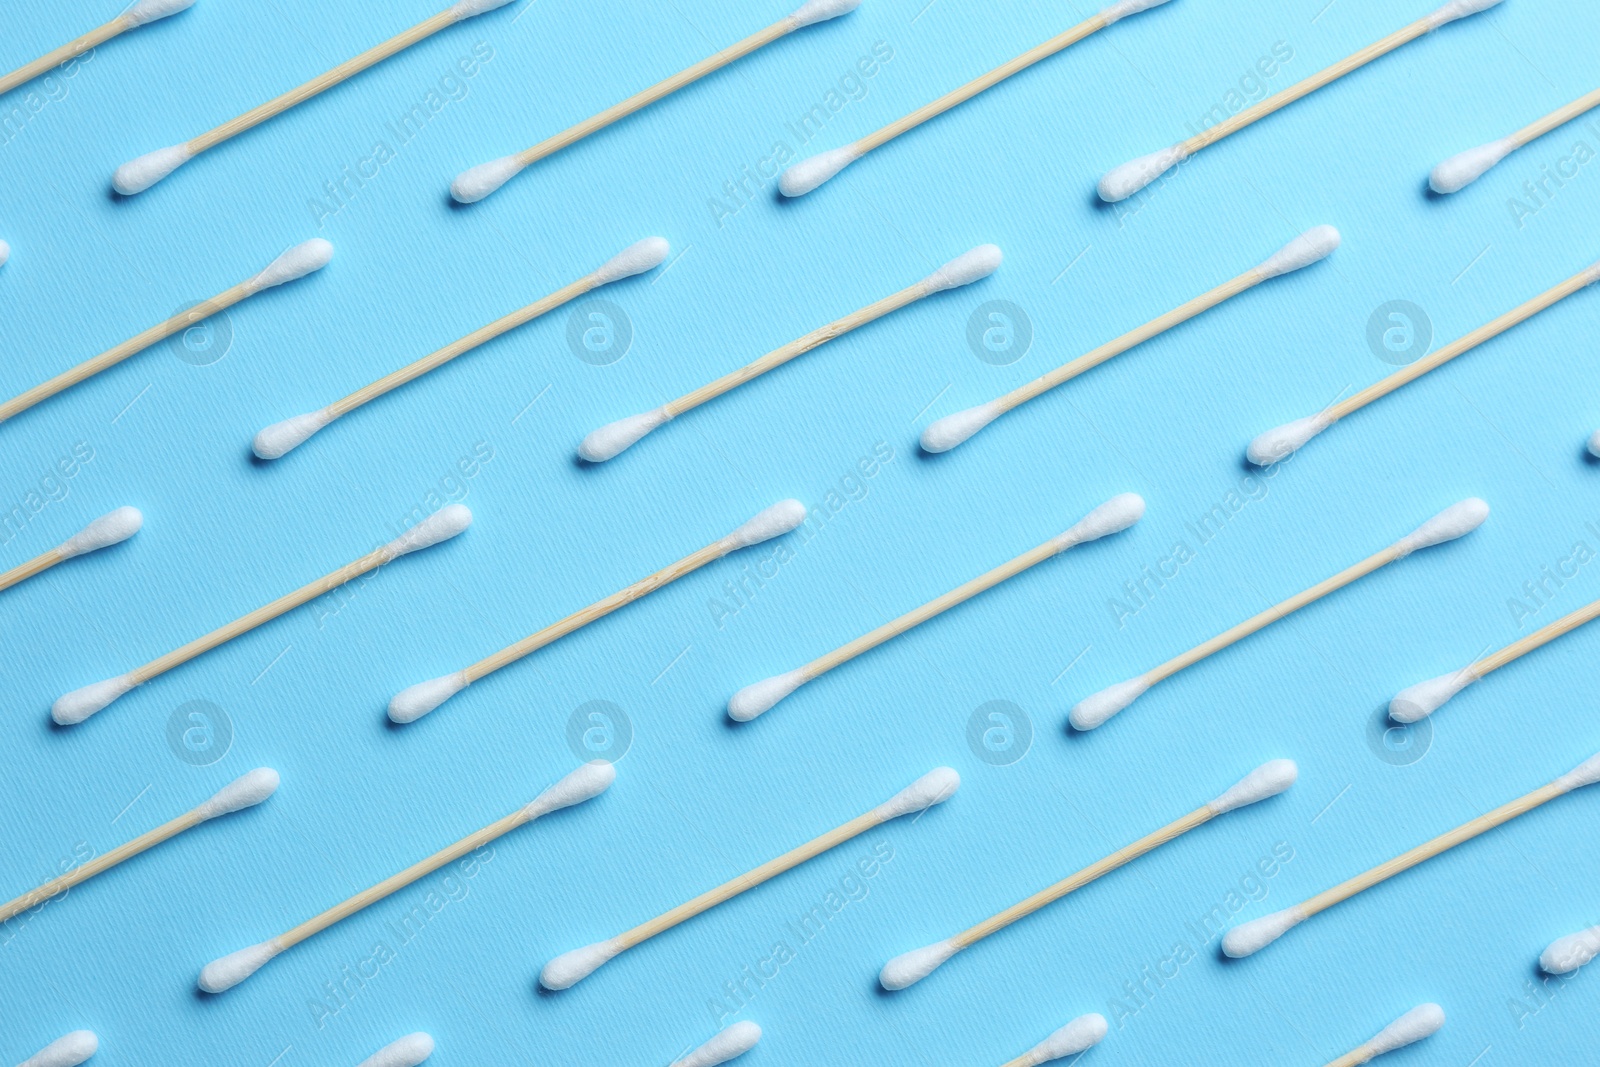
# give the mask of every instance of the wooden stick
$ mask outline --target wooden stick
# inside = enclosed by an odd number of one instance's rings
[[[1600,601],[1596,601],[1571,613],[1508,645],[1502,649],[1471,664],[1467,669],[1473,676],[1479,678],[1506,665],[1593,620],[1600,617]]]
[[[1515,147],[1522,147],[1597,107],[1600,107],[1600,89],[1596,89],[1512,134],[1508,138]]]
[[[55,547],[28,561],[0,574],[0,590],[5,590],[27,579],[37,575],[49,569],[66,558]]]
[[[0,78],[0,96],[63,64],[136,27],[139,23],[131,22],[123,14]]]

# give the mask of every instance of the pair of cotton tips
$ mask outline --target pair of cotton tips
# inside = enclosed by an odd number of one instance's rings
[[[1442,195],[1453,194],[1477,180],[1513,152],[1600,105],[1599,88],[1512,134],[1458,154],[1438,164],[1429,175],[1429,186],[1435,192]]]
[[[277,422],[258,431],[252,442],[252,451],[262,461],[281,458],[337,419],[509,331],[546,314],[600,287],[648,272],[663,263],[670,251],[670,244],[661,237],[650,237],[630,245],[593,271],[545,297],[505,316],[422,358],[415,361],[321,409]]]
[[[183,11],[192,6],[195,0],[139,0],[117,17],[14,71],[0,77],[0,96],[24,84],[124,33]]]
[[[946,452],[964,443],[1000,416],[1103,363],[1268,280],[1306,268],[1330,256],[1343,243],[1339,230],[1325,224],[1305,231],[1259,265],[1138,328],[990,402],[942,417],[929,425],[920,436],[921,449],[932,454]]]
[[[1073,548],[1128,529],[1142,518],[1146,504],[1137,494],[1127,493],[1111,498],[1060,535],[998,567],[799,668],[769,678],[740,689],[729,701],[726,712],[733,721],[748,722],[763,714],[802,686],[848,661],[1040,563]]]
[[[142,528],[143,515],[138,509],[124,506],[96,519],[58,546],[0,575],[0,590],[6,589],[37,575],[66,560],[87,554],[122,542],[130,538]]]
[[[578,446],[577,455],[586,462],[599,463],[610,460],[671,420],[762,375],[819,346],[915,302],[941,292],[970,285],[995,273],[1004,259],[999,247],[986,243],[950,261],[919,282],[818,329],[763,356],[749,364],[657,408],[612,422],[589,433]]]
[[[473,515],[464,505],[448,505],[392,541],[329,574],[294,591],[128,673],[74,690],[55,700],[50,715],[59,726],[81,723],[130,691],[188,661],[391,561],[456,537],[470,526]]]

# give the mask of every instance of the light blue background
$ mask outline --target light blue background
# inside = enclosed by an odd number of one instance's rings
[[[0,280],[8,396],[255,272],[283,248],[320,233],[338,247],[328,270],[235,308],[231,351],[203,368],[160,346],[0,427],[0,504],[17,504],[78,441],[95,455],[0,553],[11,567],[122,503],[147,515],[137,538],[9,590],[0,605],[0,897],[35,886],[81,843],[99,853],[180,812],[254,765],[278,767],[283,787],[265,806],[189,833],[54,902],[0,946],[0,1061],[15,1062],[75,1026],[101,1033],[100,1065],[350,1065],[409,1030],[434,1033],[439,1067],[494,1063],[662,1064],[717,1029],[709,1003],[880,840],[896,858],[738,1014],[767,1028],[755,1065],[1001,1063],[1139,980],[1280,841],[1295,853],[1239,918],[1286,906],[1548,780],[1594,752],[1597,630],[1580,631],[1469,691],[1436,716],[1425,758],[1405,766],[1380,760],[1371,739],[1387,697],[1600,596],[1600,565],[1591,564],[1520,628],[1506,603],[1581,542],[1600,549],[1598,477],[1581,444],[1600,419],[1594,367],[1598,294],[1584,293],[1341,424],[1285,466],[1202,549],[1184,527],[1240,487],[1250,437],[1389,373],[1364,340],[1369,314],[1394,298],[1424,307],[1442,345],[1600,257],[1600,163],[1590,163],[1520,227],[1506,202],[1594,130],[1574,125],[1535,144],[1453,199],[1424,196],[1427,168],[1591,90],[1600,13],[1584,3],[1517,0],[1416,43],[1207,152],[1121,212],[1093,200],[1101,171],[1177,139],[1279,41],[1294,55],[1269,85],[1280,89],[1423,14],[1432,0],[1184,0],[1119,24],[873,155],[804,200],[776,203],[772,186],[721,221],[708,201],[757,161],[880,40],[894,55],[800,155],[847,143],[1089,15],[1085,3],[870,0],[853,15],[794,35],[527,172],[488,202],[462,210],[444,192],[456,171],[525,146],[781,17],[784,4],[536,1],[464,23],[196,161],[137,199],[111,197],[109,173],[125,159],[196,134],[435,12],[439,1],[202,0],[190,11],[107,44],[0,151],[0,232],[16,249]],[[1533,995],[1534,959],[1548,940],[1600,920],[1597,796],[1577,794],[1339,907],[1248,962],[1223,963],[1212,944],[1090,1054],[1092,1064],[1323,1064],[1424,999],[1447,1008],[1447,1029],[1392,1062],[1496,1066],[1592,1056],[1594,975]],[[569,714],[596,698],[624,707],[638,735],[604,798],[516,832],[399,958],[319,1028],[309,1007],[439,876],[299,946],[223,997],[192,992],[203,962],[277,933],[522,804],[577,762],[564,739]],[[817,506],[865,487],[720,629],[709,604],[760,552],[731,557],[483,682],[414,727],[387,728],[382,707],[399,687],[455,669],[697,548],[783,496]],[[606,290],[636,331],[625,359],[596,368],[568,349],[563,310],[347,418],[271,466],[247,458],[256,428],[323,404],[568,281],[650,233],[673,242],[672,267]],[[463,490],[477,522],[462,538],[384,569],[353,598],[304,608],[138,690],[79,728],[50,729],[46,709],[59,693],[132,668],[388,540],[413,507]],[[944,807],[848,845],[634,951],[559,997],[534,991],[543,959],[620,931],[857,814],[938,764],[957,766],[966,784]],[[682,419],[603,468],[580,469],[572,449],[588,429],[677,395],[992,240],[1007,256],[992,280],[900,311]],[[1203,828],[983,944],[910,992],[882,995],[874,975],[888,957],[946,936],[1195,807],[1268,757],[1302,766],[1291,793]],[[731,728],[720,709],[737,687],[799,664],[1044,540],[1122,490],[1145,495],[1149,514],[1133,531],[1060,557],[811,685],[753,725]],[[951,455],[920,456],[915,436],[929,420],[990,398],[1236,274],[1320,222],[1345,233],[1331,261],[1254,291],[1015,412]],[[1479,533],[1386,570],[1170,681],[1094,735],[1065,736],[1066,708],[1375,551],[1468,494],[1495,507]],[[494,58],[335,215],[309,205],[480,41]],[[6,13],[4,68],[112,16],[101,0],[66,0]],[[1032,718],[1032,751],[1008,768],[982,763],[965,744],[967,717],[988,700],[1012,700]],[[1036,338],[1014,366],[981,363],[964,340],[969,313],[993,298],[1026,308]],[[223,760],[195,769],[168,749],[168,715],[196,698],[224,708],[236,734]],[[1106,604],[1183,538],[1197,558],[1122,628]],[[879,441],[895,455],[871,480],[846,481]],[[480,441],[494,456],[471,480],[446,481]]]

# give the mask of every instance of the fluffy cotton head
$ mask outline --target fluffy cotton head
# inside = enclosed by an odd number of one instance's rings
[[[729,552],[761,543],[792,531],[805,521],[807,510],[804,504],[794,499],[788,499],[769,507],[739,527],[723,540]]]
[[[668,421],[671,417],[664,407],[622,419],[598,428],[585,437],[578,447],[578,455],[587,462],[598,463],[606,461],[630,447],[645,436]]]
[[[195,813],[204,821],[260,804],[274,793],[280,784],[280,777],[277,771],[271,768],[258,768],[239,777],[197,808]]]
[[[948,767],[940,767],[926,774],[873,811],[879,823],[921,811],[945,801],[959,789],[961,779],[957,771]]]
[[[467,19],[507,5],[514,0],[460,0],[450,9],[455,15],[457,21]]]
[[[98,1038],[94,1032],[87,1030],[77,1030],[57,1039],[23,1062],[17,1067],[76,1067],[92,1057],[98,1051]]]
[[[322,269],[331,261],[334,249],[331,243],[321,238],[314,238],[290,248],[280,255],[261,272],[245,284],[252,293],[299,279]]]
[[[1428,16],[1431,28],[1436,29],[1449,23],[1497,6],[1503,0],[1452,0]]]
[[[1297,766],[1292,760],[1278,759],[1263,764],[1215,799],[1209,802],[1209,807],[1218,815],[1247,806],[1282,793],[1296,782],[1298,774]]]
[[[1146,187],[1185,158],[1185,154],[1180,146],[1172,146],[1122,164],[1106,173],[1097,185],[1098,194],[1103,201],[1110,203],[1121,202]]]
[[[469,681],[463,672],[458,672],[411,686],[394,696],[388,706],[387,714],[391,721],[401,724],[413,722],[435,709],[467,686]]]
[[[440,509],[428,518],[410,528],[405,534],[386,545],[383,550],[390,560],[421,550],[457,536],[469,527],[473,517],[471,511],[463,505],[452,504]]]
[[[400,1039],[385,1047],[361,1063],[358,1067],[417,1067],[431,1056],[435,1047],[434,1039],[426,1032],[416,1032]]]
[[[1327,225],[1321,225],[1308,230],[1290,242],[1260,265],[1257,270],[1263,277],[1269,279],[1293,272],[1320,261],[1339,248],[1343,240],[1337,228]]]
[[[742,1021],[731,1025],[720,1032],[709,1041],[681,1059],[674,1062],[670,1067],[715,1067],[738,1057],[755,1047],[762,1037],[762,1029],[754,1022]]]
[[[1320,414],[1291,422],[1259,435],[1248,445],[1247,454],[1250,461],[1257,466],[1266,467],[1287,458],[1302,447],[1311,439],[1331,425],[1331,421]]]
[[[569,988],[585,978],[622,951],[622,946],[614,940],[608,940],[562,954],[547,962],[540,974],[540,984],[548,990],[557,991]]]
[[[130,28],[142,26],[185,10],[192,6],[196,0],[141,0],[123,13],[123,20]]]
[[[1591,455],[1600,458],[1600,430],[1597,430],[1590,438],[1588,442],[1588,449]],[[1597,269],[1597,274],[1600,274],[1600,269]]]
[[[1261,950],[1305,919],[1298,907],[1292,907],[1243,924],[1230,930],[1222,939],[1222,948],[1225,954],[1233,958],[1243,958]]]
[[[633,244],[603,264],[595,273],[597,284],[603,285],[649,271],[664,262],[670,251],[670,245],[665,239],[658,237],[649,237]]]
[[[1547,973],[1561,975],[1570,973],[1592,961],[1600,952],[1600,925],[1558,939],[1550,944],[1539,957],[1540,967]]]
[[[884,965],[879,974],[880,983],[884,989],[893,991],[902,990],[925,978],[959,951],[952,941],[946,940],[896,957]]]
[[[787,197],[798,197],[810,192],[826,182],[860,157],[860,152],[852,145],[824,152],[794,164],[782,173],[778,183],[780,192]]]
[[[72,725],[82,722],[131,690],[136,684],[128,674],[86,686],[59,697],[52,706],[51,713],[52,719],[59,725]]]
[[[1556,784],[1565,792],[1595,784],[1600,781],[1600,754],[1596,754],[1557,780]]]
[[[1119,0],[1101,11],[1101,17],[1107,26],[1131,15],[1139,13],[1164,4],[1169,0]]]
[[[11,249],[8,243],[0,239],[0,266],[3,266],[9,259]]]
[[[1478,528],[1489,517],[1490,509],[1486,502],[1478,498],[1469,498],[1444,510],[1399,542],[1398,546],[1401,558],[1419,550],[1457,539]]]
[[[251,449],[258,458],[268,460],[279,458],[301,444],[330,423],[334,417],[325,409],[292,417],[264,428],[254,436]]]
[[[809,0],[789,16],[797,29],[838,17],[855,10],[860,4],[862,0]]]
[[[1409,687],[1403,690],[1392,699],[1389,706],[1389,717],[1396,722],[1409,724],[1419,721],[1435,711],[1463,689],[1479,679],[1469,667]]]
[[[1511,138],[1504,138],[1460,153],[1438,164],[1430,173],[1429,184],[1433,191],[1440,194],[1451,194],[1472,183],[1510,154],[1518,146]]]
[[[1130,528],[1144,516],[1145,502],[1138,494],[1124,493],[1116,496],[1096,508],[1067,531],[1055,539],[1061,550],[1098,539]]]
[[[533,801],[524,808],[524,815],[529,819],[535,819],[554,811],[580,804],[603,793],[614,783],[616,775],[614,765],[604,759],[586,763],[546,789]]]
[[[124,506],[96,519],[59,546],[56,551],[64,559],[71,558],[119,543],[133,536],[142,526],[142,514],[137,508]]]
[[[1428,1003],[1414,1008],[1387,1026],[1363,1047],[1372,1056],[1380,1055],[1411,1044],[1435,1033],[1445,1024],[1445,1014],[1438,1004]]]
[[[180,144],[154,151],[123,164],[114,172],[112,183],[117,192],[125,196],[132,196],[144,191],[166,177],[193,157],[186,144]]]
[[[766,712],[809,680],[802,670],[797,669],[742,688],[730,700],[728,706],[729,717],[736,721],[747,722]]]
[[[954,413],[937,420],[926,427],[920,438],[920,444],[923,450],[930,453],[941,453],[952,449],[970,438],[1003,413],[997,404],[991,402]]]
[[[1146,692],[1149,686],[1142,676],[1109,687],[1085,699],[1074,706],[1069,713],[1069,721],[1075,730],[1088,731],[1098,727],[1132,703]]]
[[[216,994],[232,988],[249,977],[283,950],[274,939],[235,952],[209,963],[201,970],[197,986],[204,992]]]
[[[1099,1013],[1089,1013],[1073,1020],[1053,1033],[1029,1052],[1028,1059],[1036,1065],[1078,1054],[1099,1043],[1108,1033],[1108,1021]],[[1166,0],[1154,0],[1161,3]]]
[[[964,286],[987,277],[996,271],[1002,263],[1003,255],[998,246],[987,244],[977,247],[946,263],[922,282],[926,293],[931,294]]]
[[[459,203],[474,203],[483,199],[497,190],[528,166],[516,155],[510,155],[471,168],[459,174],[452,183],[450,191],[453,198]]]

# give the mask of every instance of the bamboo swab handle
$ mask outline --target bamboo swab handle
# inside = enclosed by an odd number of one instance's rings
[[[124,16],[120,16],[0,78],[0,95],[7,93],[25,83],[121,34],[131,28]]]
[[[1596,89],[1575,101],[1536,121],[1511,135],[1510,139],[1516,146],[1521,147],[1582,115],[1590,110],[1600,106],[1600,89]]]
[[[0,923],[4,923],[24,911],[99,874],[204,821],[196,811],[190,811],[48,882],[0,907]]]
[[[1367,1055],[1366,1049],[1364,1045],[1342,1056],[1326,1065],[1326,1067],[1359,1067],[1363,1064],[1370,1062],[1371,1057]]]
[[[1557,620],[1492,654],[1472,664],[1468,669],[1473,675],[1479,678],[1525,655],[1595,619],[1600,617],[1600,601],[1596,601]]]
[[[61,561],[62,557],[58,549],[53,548],[28,561],[0,574],[0,592],[49,569]]]

